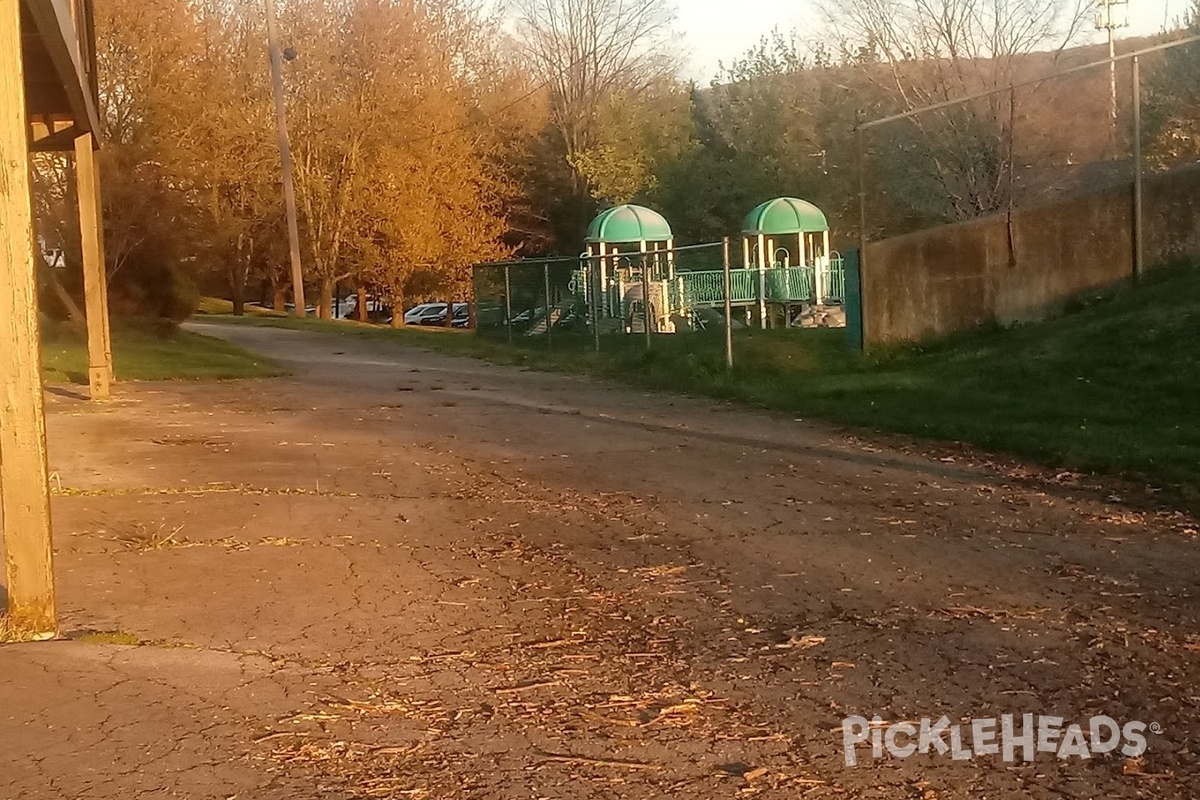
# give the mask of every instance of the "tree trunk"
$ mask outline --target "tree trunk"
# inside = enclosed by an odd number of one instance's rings
[[[332,278],[322,278],[320,286],[318,309],[318,317],[323,320],[328,320],[332,319],[333,294],[334,290],[334,282]]]
[[[236,316],[244,316],[245,312],[245,301],[246,275],[240,264],[229,271],[229,278],[233,307],[233,314]]]
[[[62,284],[53,268],[45,266],[39,256],[35,260],[43,277],[46,279],[65,312],[69,323],[75,326],[82,326],[85,316],[71,295]]]
[[[364,323],[369,322],[369,318],[367,306],[367,293],[365,288],[360,286],[356,292],[356,299],[357,317],[358,321]]]
[[[445,328],[449,329],[453,327],[454,313],[454,302],[452,298],[447,301],[447,310],[444,325]]]
[[[287,294],[288,284],[281,270],[275,266],[271,266],[268,270],[267,276],[270,283],[272,308],[276,311],[281,312],[286,312]]]
[[[243,258],[244,246],[244,236],[240,233],[237,240],[237,245],[235,265],[229,271],[229,277],[233,308],[233,314],[239,317],[245,315],[245,291],[248,274],[248,259]]]
[[[404,306],[403,297],[396,297],[391,304],[392,317],[391,324],[391,328],[398,329],[405,327],[404,314]]]

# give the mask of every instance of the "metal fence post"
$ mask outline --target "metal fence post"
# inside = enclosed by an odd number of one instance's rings
[[[650,286],[649,268],[647,255],[643,251],[642,258],[642,292],[643,296],[642,303],[642,313],[644,329],[645,345],[648,351],[651,347],[651,337]]]
[[[593,259],[589,255],[587,272],[589,281],[593,287],[591,315],[593,326],[594,344],[595,352],[600,353],[600,323],[602,282],[599,273],[599,261],[593,263]]]
[[[729,237],[723,237],[723,285],[725,328],[725,357],[727,369],[732,370],[734,362],[733,357],[732,330],[732,295],[731,274],[730,241]]]
[[[860,110],[857,115],[857,122],[855,129],[856,160],[858,176],[859,212],[859,220],[860,226],[859,241],[858,267],[862,321],[862,336],[865,343],[868,335],[868,327],[866,315],[867,310],[865,300],[865,284],[867,280],[867,258],[866,260],[868,234],[867,227],[865,157],[863,134],[863,114]]]
[[[505,299],[505,316],[508,342],[511,344],[513,340],[511,292],[510,267],[505,264],[504,269]]]
[[[545,313],[546,335],[547,346],[551,346],[552,342],[551,326],[553,325],[550,277],[549,268],[549,263],[543,264],[545,299]]]
[[[1133,264],[1133,278],[1136,282],[1141,278],[1144,268],[1143,168],[1141,102],[1140,65],[1138,56],[1133,56],[1131,60],[1132,81],[1133,147]]]

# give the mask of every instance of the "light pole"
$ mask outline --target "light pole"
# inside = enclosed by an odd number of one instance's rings
[[[265,0],[266,16],[272,84],[277,119],[278,139],[282,165],[282,177],[290,247],[295,315],[301,318],[307,317],[304,290],[302,263],[299,240],[298,219],[294,185],[292,157],[287,126],[285,102],[282,81],[282,55],[279,45],[274,6],[274,0]]]
[[[1128,13],[1128,0],[1096,0],[1096,18],[1095,23],[1096,29],[1106,31],[1108,44],[1110,73],[1110,119],[1115,127],[1117,117],[1117,85],[1115,55],[1115,30],[1129,26]]]

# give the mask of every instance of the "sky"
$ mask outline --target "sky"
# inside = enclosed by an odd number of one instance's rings
[[[777,26],[783,31],[798,30],[803,40],[811,37],[807,32],[820,28],[816,3],[809,0],[717,0],[676,0],[678,8],[678,26],[685,36],[685,45],[689,52],[688,62],[682,72],[687,77],[706,82],[715,76],[720,61],[728,62],[756,44],[759,39]],[[1130,28],[1118,32],[1118,37],[1147,35],[1158,31],[1163,27],[1164,15],[1169,21],[1181,16],[1190,4],[1190,0],[1130,0]],[[1092,31],[1090,41],[1103,41],[1102,34]]]

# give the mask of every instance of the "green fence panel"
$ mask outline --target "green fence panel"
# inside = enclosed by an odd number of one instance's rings
[[[813,291],[815,284],[815,269],[811,266],[798,266],[794,267],[768,269],[766,274],[767,290],[767,300],[771,302],[793,303],[810,301],[813,297]]]
[[[682,295],[683,305],[693,307],[719,307],[724,305],[724,276],[722,271],[691,271],[679,273],[678,278],[682,286]],[[730,271],[731,285],[731,302],[735,304],[755,303],[758,299],[758,270],[735,269]]]
[[[846,330],[848,347],[856,351],[862,351],[864,346],[863,312],[859,250],[851,249],[846,252],[841,269],[844,304],[846,315]]]

